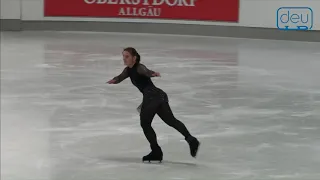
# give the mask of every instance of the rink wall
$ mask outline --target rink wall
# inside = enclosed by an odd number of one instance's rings
[[[264,39],[294,40],[301,41],[315,41],[320,42],[320,0],[240,0],[239,18],[239,22],[221,22],[199,21],[174,20],[152,19],[139,19],[117,18],[99,18],[65,17],[44,17],[44,0],[1,0],[1,30],[46,30],[69,31],[95,31],[118,32],[151,33],[179,34],[190,35],[218,36],[229,37],[251,38]],[[278,30],[276,25],[277,13],[279,7],[288,7],[298,6],[311,7],[313,11],[314,23],[312,31],[288,31]]]

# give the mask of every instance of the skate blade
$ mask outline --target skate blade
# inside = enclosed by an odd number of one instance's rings
[[[162,160],[142,160],[143,163],[147,162],[150,163],[162,163]]]

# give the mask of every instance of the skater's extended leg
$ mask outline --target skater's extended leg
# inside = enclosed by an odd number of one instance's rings
[[[191,156],[195,157],[197,154],[200,143],[196,138],[191,135],[184,124],[180,121],[175,118],[170,107],[168,102],[165,102],[161,104],[157,111],[157,113],[159,116],[165,123],[174,128],[182,134],[185,138],[188,143],[190,148],[190,152]]]
[[[190,136],[191,136],[188,130],[184,124],[180,121],[175,118],[170,107],[168,102],[165,102],[161,104],[157,112],[158,116],[168,125],[174,128],[178,131],[186,138],[187,138]]]

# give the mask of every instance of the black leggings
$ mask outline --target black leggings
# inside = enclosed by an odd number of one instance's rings
[[[170,107],[168,102],[163,102],[159,103],[155,102],[148,103],[148,105],[142,105],[142,107],[140,115],[140,123],[144,133],[146,137],[150,144],[151,148],[154,147],[158,147],[157,139],[156,134],[151,125],[153,119],[156,113],[167,125],[168,125],[174,128],[178,131],[186,138],[190,136],[191,136],[185,125],[180,121],[175,118]]]

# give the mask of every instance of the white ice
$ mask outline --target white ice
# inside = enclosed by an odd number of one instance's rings
[[[320,43],[314,43],[183,36],[101,33],[48,32],[1,32],[1,180],[8,180],[212,180],[320,180]],[[198,157],[194,159],[190,157],[188,147],[180,134],[156,117],[153,124],[164,152],[165,161],[161,164],[141,164],[141,157],[149,152],[148,144],[142,133],[136,108],[141,102],[142,95],[128,80],[118,85],[106,85],[105,82],[121,72],[124,67],[122,63],[121,50],[127,46],[134,46],[142,54],[142,62],[151,69],[161,72],[163,77],[154,79],[155,84],[167,92],[174,113],[202,143]]]

